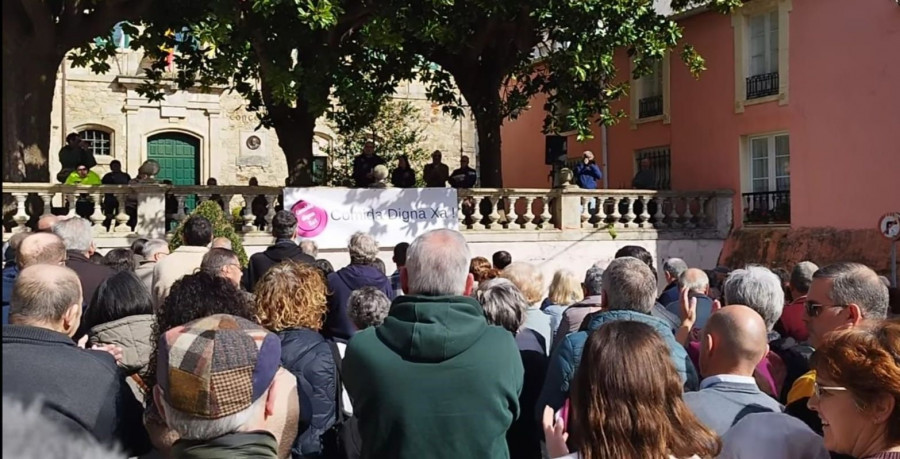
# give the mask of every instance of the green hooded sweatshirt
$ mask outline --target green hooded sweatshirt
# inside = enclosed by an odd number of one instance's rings
[[[472,298],[452,296],[444,297],[401,296],[395,299],[388,316],[381,326],[360,331],[350,341],[343,364],[344,382],[353,403],[354,414],[358,419],[362,445],[362,458],[500,459],[509,457],[505,434],[520,412],[518,398],[523,386],[523,366],[513,335],[503,328],[486,324],[481,305]]]

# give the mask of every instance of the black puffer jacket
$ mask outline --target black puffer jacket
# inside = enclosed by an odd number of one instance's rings
[[[311,410],[311,417],[301,412],[303,419],[310,419],[309,428],[299,434],[292,447],[292,458],[319,457],[322,451],[320,436],[336,423],[337,398],[337,372],[332,351],[328,343],[320,334],[310,329],[302,328],[285,330],[278,333],[282,344],[282,366],[297,377],[300,400],[309,399]]]

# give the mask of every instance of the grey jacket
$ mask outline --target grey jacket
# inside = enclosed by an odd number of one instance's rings
[[[579,331],[582,323],[586,316],[601,309],[601,295],[593,295],[585,298],[580,302],[569,306],[563,313],[558,327],[553,339],[551,348],[555,348],[566,336],[567,334]]]
[[[132,389],[139,401],[143,401],[143,394],[140,386],[135,380],[133,375],[141,376],[146,372],[152,350],[152,326],[155,319],[152,314],[144,314],[125,317],[118,320],[97,325],[91,328],[88,341],[91,346],[99,344],[113,344],[122,348],[123,356],[119,366],[124,374],[128,377],[127,382]]]
[[[148,292],[152,294],[153,273],[156,262],[151,260],[142,260],[135,268],[135,274],[146,287]]]
[[[733,382],[718,382],[697,392],[687,392],[683,394],[684,401],[701,422],[721,436],[725,434],[732,426],[745,416],[752,413],[771,412],[782,412],[784,407],[771,397],[759,390],[756,384]]]

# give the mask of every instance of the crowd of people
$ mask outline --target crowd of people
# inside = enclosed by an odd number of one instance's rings
[[[274,243],[243,266],[227,240],[214,240],[210,222],[195,214],[184,223],[183,244],[171,252],[165,240],[137,239],[131,247],[98,256],[90,222],[81,218],[42,217],[37,232],[16,234],[5,257],[3,302],[3,453],[11,457],[338,458],[785,458],[900,459],[900,324],[896,295],[872,269],[856,263],[798,263],[783,279],[763,265],[704,270],[673,257],[661,263],[666,285],[660,290],[653,255],[641,246],[623,246],[611,261],[601,259],[582,274],[562,268],[546,283],[540,267],[503,251],[474,259],[462,234],[451,230],[432,230],[394,248],[391,275],[379,258],[379,243],[369,234],[355,233],[348,244],[350,264],[337,270],[320,256],[313,240],[295,241],[297,221],[292,213],[279,210],[271,221]]]
[[[371,142],[366,142],[361,154],[355,157],[352,166],[352,179],[356,188],[385,188],[389,187],[404,188],[417,188],[417,173],[412,167],[407,156],[401,156],[397,161],[395,168],[389,172],[386,161],[375,153],[375,144]],[[436,149],[432,154],[432,162],[425,165],[422,173],[421,180],[425,187],[434,188],[444,188],[448,186],[455,188],[471,188],[475,186],[477,179],[476,169],[469,167],[469,157],[463,154],[460,159],[460,167],[451,173],[448,166],[442,162],[442,152]]]

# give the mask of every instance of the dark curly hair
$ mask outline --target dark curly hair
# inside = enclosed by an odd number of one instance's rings
[[[134,272],[135,267],[134,260],[134,252],[128,248],[117,248],[109,251],[104,257],[102,263],[118,272],[125,271]]]
[[[187,275],[174,283],[162,307],[157,311],[153,329],[153,342],[147,377],[144,381],[148,390],[152,390],[156,382],[157,351],[161,335],[171,329],[201,318],[216,314],[228,314],[254,321],[254,308],[249,300],[248,295],[226,279],[206,272],[201,271],[194,274]]]

